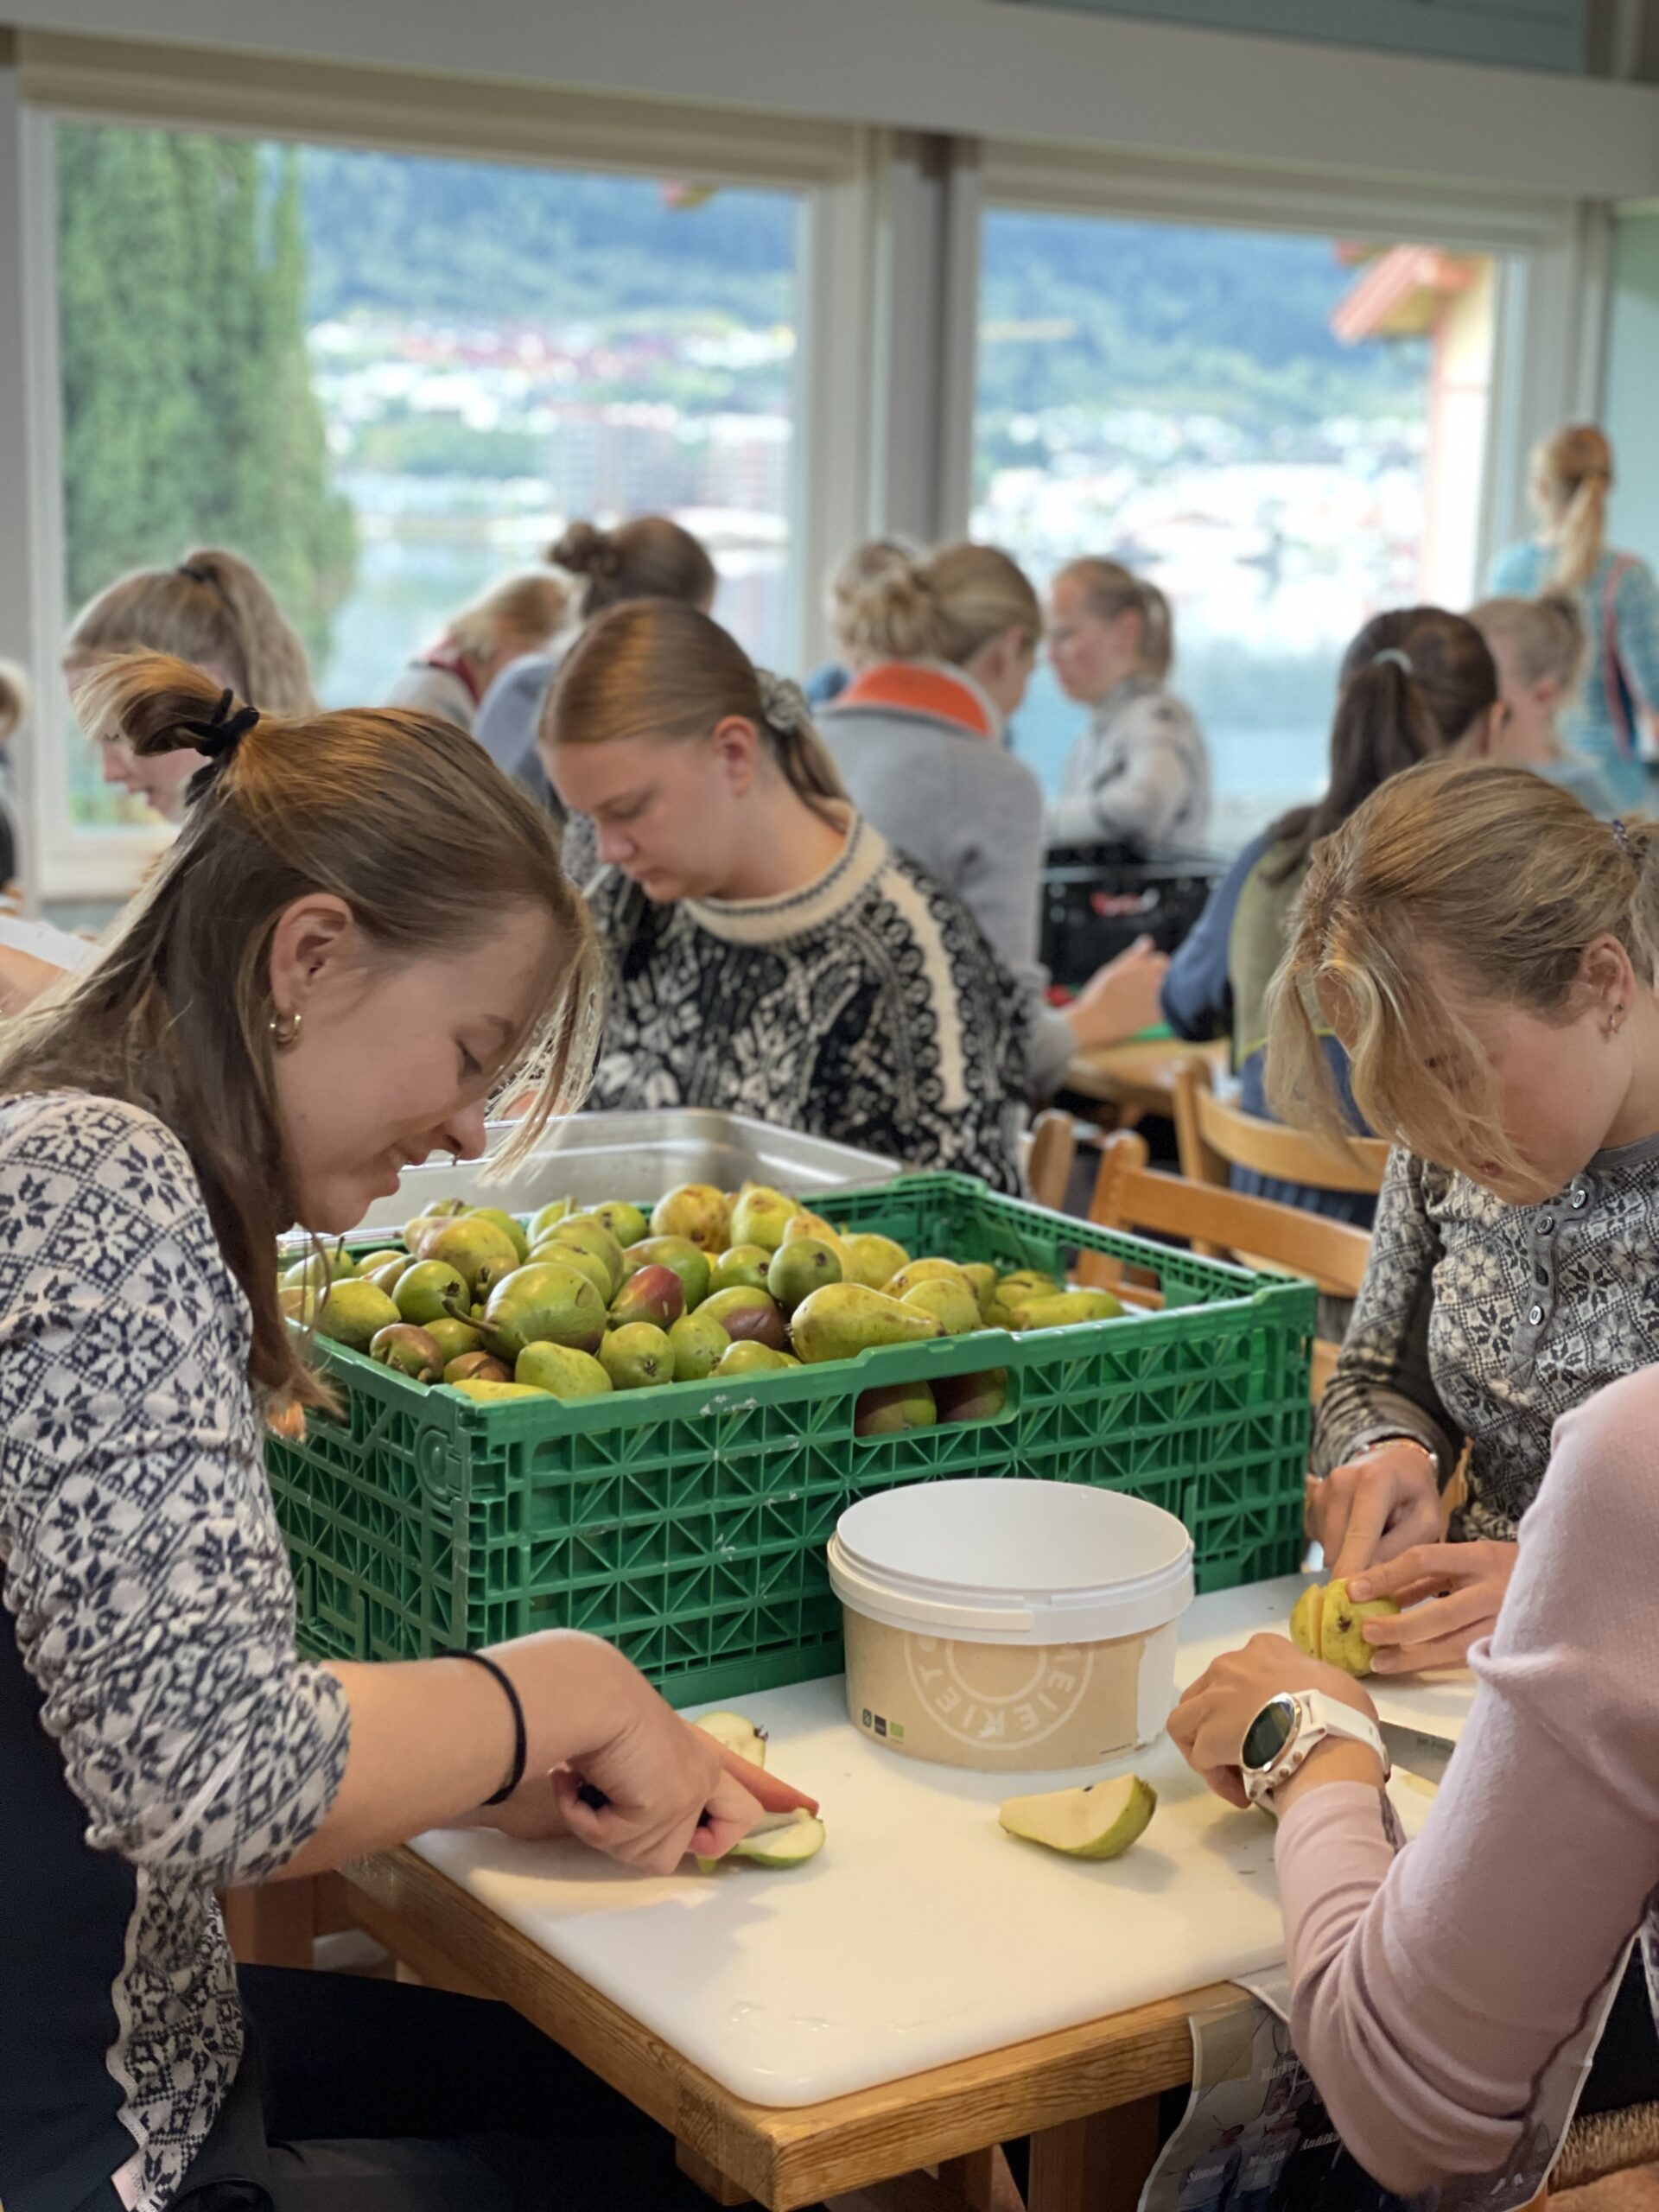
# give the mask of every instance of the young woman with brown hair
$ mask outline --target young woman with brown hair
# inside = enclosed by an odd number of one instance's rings
[[[1456,1664],[1491,1627],[1515,1562],[1515,1530],[1542,1482],[1553,1425],[1606,1386],[1659,1357],[1659,1313],[1651,1296],[1652,1255],[1659,1238],[1659,829],[1597,820],[1566,791],[1522,769],[1433,764],[1392,779],[1315,851],[1270,1007],[1270,1091],[1286,1116],[1335,1129],[1343,1120],[1323,1034],[1332,1030],[1346,1052],[1353,1098],[1368,1125],[1395,1138],[1366,1274],[1336,1373],[1315,1420],[1313,1528],[1337,1574],[1419,1605],[1370,1630],[1382,1673]],[[1468,1439],[1467,1497],[1442,1544],[1440,1494]]]
[[[1498,710],[1498,682],[1491,654],[1471,621],[1434,607],[1419,607],[1380,613],[1361,629],[1344,654],[1330,742],[1330,777],[1321,798],[1288,812],[1245,848],[1212,893],[1198,924],[1172,958],[1160,999],[1165,1017],[1179,1035],[1196,1041],[1229,1034],[1245,1110],[1266,1116],[1267,1003],[1269,986],[1285,951],[1290,915],[1307,876],[1315,846],[1351,817],[1389,777],[1460,745],[1483,744]],[[1235,1170],[1236,1188],[1370,1226],[1376,1202],[1368,1196],[1316,1191]],[[1321,1039],[1339,1087],[1346,1084],[1341,1043],[1326,1031]]]
[[[661,600],[614,607],[584,630],[550,696],[542,727],[543,760],[565,807],[593,818],[602,870],[587,893],[612,958],[613,984],[594,1098],[609,1108],[720,1107],[868,1147],[914,1166],[963,1167],[1005,1190],[1019,1188],[1016,1147],[1027,1088],[1027,1002],[961,906],[849,806],[797,686],[756,671],[729,635],[699,611]]]
[[[531,570],[502,579],[482,593],[449,622],[439,641],[409,665],[390,691],[386,703],[441,715],[471,732],[482,699],[496,677],[518,658],[545,651],[567,619],[570,596],[564,583],[552,572]]]
[[[1620,804],[1640,805],[1648,790],[1641,738],[1649,713],[1659,705],[1659,587],[1644,561],[1607,544],[1607,504],[1614,481],[1613,451],[1603,433],[1592,424],[1563,425],[1540,443],[1532,456],[1528,494],[1540,528],[1535,539],[1509,548],[1494,563],[1489,588],[1495,594],[1533,598],[1549,588],[1571,593],[1577,601],[1590,652],[1583,682],[1562,717],[1567,743],[1598,766]]]
[[[117,580],[82,608],[71,625],[64,646],[63,666],[73,689],[102,660],[112,655],[143,651],[171,655],[194,664],[266,714],[296,716],[318,710],[303,645],[257,572],[237,554],[216,548],[195,548],[174,568],[137,569]],[[190,747],[140,760],[124,743],[106,738],[102,743],[104,779],[142,797],[164,819],[176,823],[182,817],[185,788],[204,762]]]
[[[577,2171],[584,2202],[607,2180],[641,2209],[677,2196],[672,2163],[579,2068],[524,2043],[493,2008],[403,1989],[372,1999],[326,1977],[235,1977],[213,1893],[219,1886],[316,1873],[432,1827],[482,1818],[527,1836],[569,1833],[632,1864],[666,1872],[687,1847],[725,1849],[755,1816],[755,1802],[615,1650],[587,1637],[553,1631],[497,1647],[487,1663],[309,1664],[295,1649],[295,1590],[263,1471],[264,1414],[273,1401],[326,1401],[276,1304],[272,1237],[291,1222],[341,1233],[433,1149],[480,1153],[486,1099],[526,1057],[538,1071],[516,1152],[580,1086],[596,1014],[597,967],[588,925],[540,815],[448,724],[410,713],[263,715],[183,662],[144,655],[102,665],[79,694],[87,728],[146,759],[185,750],[202,757],[184,828],[92,967],[7,1030],[0,1052],[0,1800],[8,1813],[0,1842],[0,2195],[9,2205],[223,2212],[254,2202],[284,2212],[347,2201],[366,2212],[543,2202],[549,2172]],[[453,2087],[419,2103],[403,2063],[435,2036],[453,2038]]]
[[[1090,709],[1092,721],[1067,758],[1062,794],[1046,810],[1046,836],[1050,846],[1123,842],[1141,849],[1199,845],[1208,825],[1211,766],[1202,731],[1187,706],[1166,688],[1174,653],[1173,614],[1163,592],[1114,561],[1090,556],[1060,569],[1050,589],[1047,647],[1055,674],[1066,696]]]

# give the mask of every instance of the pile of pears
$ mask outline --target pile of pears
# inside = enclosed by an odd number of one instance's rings
[[[360,1257],[315,1251],[282,1275],[280,1297],[290,1319],[426,1384],[446,1383],[480,1401],[546,1396],[568,1401],[683,1382],[756,1375],[854,1357],[867,1350],[993,1329],[1040,1329],[1117,1317],[1124,1309],[1107,1292],[1071,1289],[1047,1274],[912,1255],[884,1235],[841,1230],[778,1190],[752,1182],[733,1195],[698,1183],[678,1185],[646,1213],[624,1200],[579,1211],[560,1199],[527,1217],[447,1199],[406,1224],[402,1243]],[[861,1394],[855,1414],[857,1433],[873,1435],[999,1415],[1007,1402],[1006,1369],[874,1388]]]

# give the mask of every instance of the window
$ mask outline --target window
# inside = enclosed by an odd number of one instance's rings
[[[1490,256],[1088,216],[990,210],[983,223],[973,533],[1005,546],[1042,582],[1068,558],[1090,552],[1120,559],[1161,587],[1174,608],[1175,683],[1205,724],[1216,772],[1211,842],[1229,849],[1322,785],[1337,667],[1353,632],[1378,609],[1423,598],[1460,607],[1474,594],[1498,266]],[[1052,790],[1084,717],[1042,670],[1014,726],[1014,741]]]
[[[55,126],[67,603],[72,609],[129,566],[174,562],[191,543],[227,543],[258,565],[304,634],[326,703],[373,702],[451,615],[493,577],[537,560],[567,518],[667,511],[706,539],[721,575],[718,614],[759,658],[788,666],[795,652],[796,442],[803,192],[725,187],[66,122]],[[72,823],[87,830],[130,821],[132,803],[100,786],[97,759],[74,744],[67,798]]]

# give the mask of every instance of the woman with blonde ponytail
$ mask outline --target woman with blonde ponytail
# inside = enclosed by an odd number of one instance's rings
[[[612,987],[594,1100],[611,1109],[721,1108],[866,1147],[916,1167],[957,1167],[1017,1190],[1017,1142],[1027,1084],[1028,1003],[960,905],[852,807],[797,685],[753,668],[734,640],[707,615],[684,604],[645,600],[616,607],[588,624],[563,667],[541,722],[542,760],[565,809],[593,820],[601,868],[587,894],[611,954]]]
[[[1588,647],[1583,682],[1561,714],[1561,733],[1567,745],[1597,765],[1619,804],[1640,804],[1647,791],[1643,741],[1651,713],[1659,707],[1659,587],[1644,561],[1607,543],[1607,505],[1614,483],[1613,454],[1605,435],[1593,424],[1573,424],[1559,429],[1538,445],[1532,456],[1529,493],[1540,528],[1534,540],[1510,547],[1494,563],[1489,587],[1494,594],[1532,598],[1555,588],[1576,598]]]

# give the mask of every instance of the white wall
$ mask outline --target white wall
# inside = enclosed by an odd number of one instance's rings
[[[935,131],[1093,143],[1288,167],[1323,164],[1354,173],[1425,177],[1584,199],[1631,199],[1659,194],[1659,88],[1392,56],[980,0],[0,0],[0,11],[18,28],[187,44],[730,104]]]

